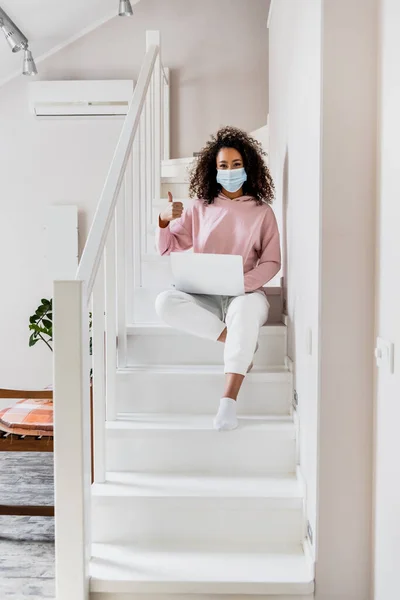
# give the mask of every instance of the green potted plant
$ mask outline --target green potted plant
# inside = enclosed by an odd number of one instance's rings
[[[37,342],[42,341],[53,352],[52,343],[53,339],[52,324],[52,299],[42,299],[40,304],[33,315],[29,319],[29,330],[32,332],[29,339],[29,345],[30,347],[34,346]]]
[[[53,312],[52,299],[42,299],[40,304],[33,315],[29,319],[29,330],[32,332],[29,339],[29,346],[31,347],[40,341],[46,344],[46,345],[52,352],[53,350],[52,344],[53,340]],[[89,330],[91,333],[92,325],[92,314],[90,311],[89,316]],[[92,337],[90,334],[90,355],[92,355]],[[92,368],[90,374],[92,378]]]

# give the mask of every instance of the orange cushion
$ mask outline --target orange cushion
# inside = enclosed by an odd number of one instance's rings
[[[4,409],[0,411],[0,430],[10,433],[20,435],[39,436],[37,435],[49,436],[53,436],[53,401],[44,399],[38,400],[26,399],[18,402],[13,406]]]

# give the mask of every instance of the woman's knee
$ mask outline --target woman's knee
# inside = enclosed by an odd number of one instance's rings
[[[178,304],[182,299],[182,293],[178,291],[174,290],[167,290],[160,293],[157,297],[155,303],[155,309],[158,316],[163,320],[167,321],[169,317],[175,313]]]
[[[252,324],[256,324],[260,327],[267,321],[269,309],[269,304],[265,296],[258,293],[254,293],[238,297],[232,302],[227,315],[227,324],[234,319],[238,319],[247,326]]]

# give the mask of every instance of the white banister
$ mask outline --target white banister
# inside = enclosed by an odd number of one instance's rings
[[[116,398],[117,340],[117,325],[116,284],[116,246],[115,221],[113,218],[108,236],[105,249],[106,265],[106,309],[105,307],[106,321],[106,414],[107,420],[113,420],[117,417],[116,402]]]
[[[169,76],[170,78],[169,68],[165,67],[161,64],[161,68],[162,72],[163,82],[166,84],[164,85],[169,85]]]
[[[163,107],[162,105],[163,113],[163,159],[167,161],[170,157],[170,72],[169,68],[164,67],[165,76],[167,80],[163,82]]]
[[[153,203],[159,201],[161,189],[161,113],[162,109],[161,98],[161,52],[160,50],[155,62],[153,75],[152,79],[150,99],[151,121],[151,130],[150,134],[151,146],[151,173],[152,177],[151,182],[151,194],[148,198],[148,203],[147,207],[148,213],[146,221],[146,239],[148,228],[152,220],[152,211]],[[146,47],[149,48],[155,45],[161,48],[161,37],[159,31],[146,31]]]
[[[94,458],[94,481],[102,484],[105,480],[105,432],[106,410],[105,377],[105,272],[104,258],[102,259],[93,290],[92,307],[92,350],[93,380],[92,384],[93,404],[93,411],[92,415],[93,423],[93,434],[94,438],[93,442]]]
[[[127,365],[127,325],[133,317],[134,288],[142,285],[142,256],[147,250],[147,226],[152,220],[153,199],[159,199],[161,180],[161,159],[169,145],[169,108],[167,129],[165,107],[166,89],[169,97],[169,70],[162,67],[159,32],[150,31],[146,38],[146,54],[106,179],[74,281],[54,282],[54,388],[56,543],[56,600],[89,600],[89,560],[91,551],[90,510],[91,459],[94,459],[93,479],[97,483],[106,482],[106,421],[117,419],[117,368]],[[89,312],[92,308],[92,362],[89,355]],[[91,415],[90,390],[90,364],[93,368],[92,391],[93,402]]]
[[[161,167],[162,153],[161,149],[162,133],[162,122],[161,118],[162,109],[161,94],[162,90],[161,81],[161,51],[157,57],[155,64],[153,77],[154,79],[154,130],[153,134],[154,138],[154,164],[153,173],[154,189],[153,200],[157,203],[159,202],[161,195]],[[160,46],[160,37],[158,31],[158,43]],[[150,215],[150,223],[151,219],[152,215]]]
[[[138,288],[142,286],[142,263],[141,259],[142,247],[143,208],[145,201],[145,159],[146,159],[144,146],[145,132],[145,108],[141,118],[140,124],[133,148],[133,225],[134,229],[133,252],[134,267],[133,276],[134,287]]]
[[[88,600],[88,563],[90,547],[90,532],[89,523],[91,470],[90,465],[90,394],[89,319],[87,299],[83,282],[77,281],[55,281],[54,286],[53,304],[54,316],[54,428],[55,519],[56,596],[57,600]]]
[[[126,313],[127,307],[126,284],[127,273],[126,272],[126,212],[127,176],[125,176],[116,207],[116,265],[117,313],[118,367],[126,367],[127,353],[127,318]],[[128,199],[132,203],[132,196]]]
[[[134,140],[132,150],[128,161],[125,176],[125,274],[126,282],[125,307],[126,323],[132,323],[134,319],[134,270],[135,270],[133,249],[134,243],[134,180],[139,175],[135,173],[134,166],[139,162],[138,147],[138,141],[140,134],[140,122]]]
[[[151,46],[147,51],[132,99],[120,136],[107,178],[101,196],[81,259],[76,278],[87,282],[87,292],[90,297],[98,267],[105,245],[107,235],[113,215],[133,140],[139,124],[141,111],[143,106],[157,56],[159,50],[157,46]]]
[[[145,198],[144,213],[143,215],[144,219],[142,227],[143,242],[142,243],[142,252],[147,254],[147,227],[151,221],[152,201],[152,187],[153,181],[151,169],[152,165],[152,95],[150,89],[146,101],[146,115],[145,134],[144,147],[146,158],[145,176],[146,180],[145,187]]]

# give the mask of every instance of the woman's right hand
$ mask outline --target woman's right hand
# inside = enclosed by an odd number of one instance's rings
[[[166,208],[160,213],[159,218],[160,222],[160,226],[164,228],[167,227],[170,222],[181,217],[183,212],[183,206],[182,202],[174,202],[172,194],[168,191],[168,204]]]

